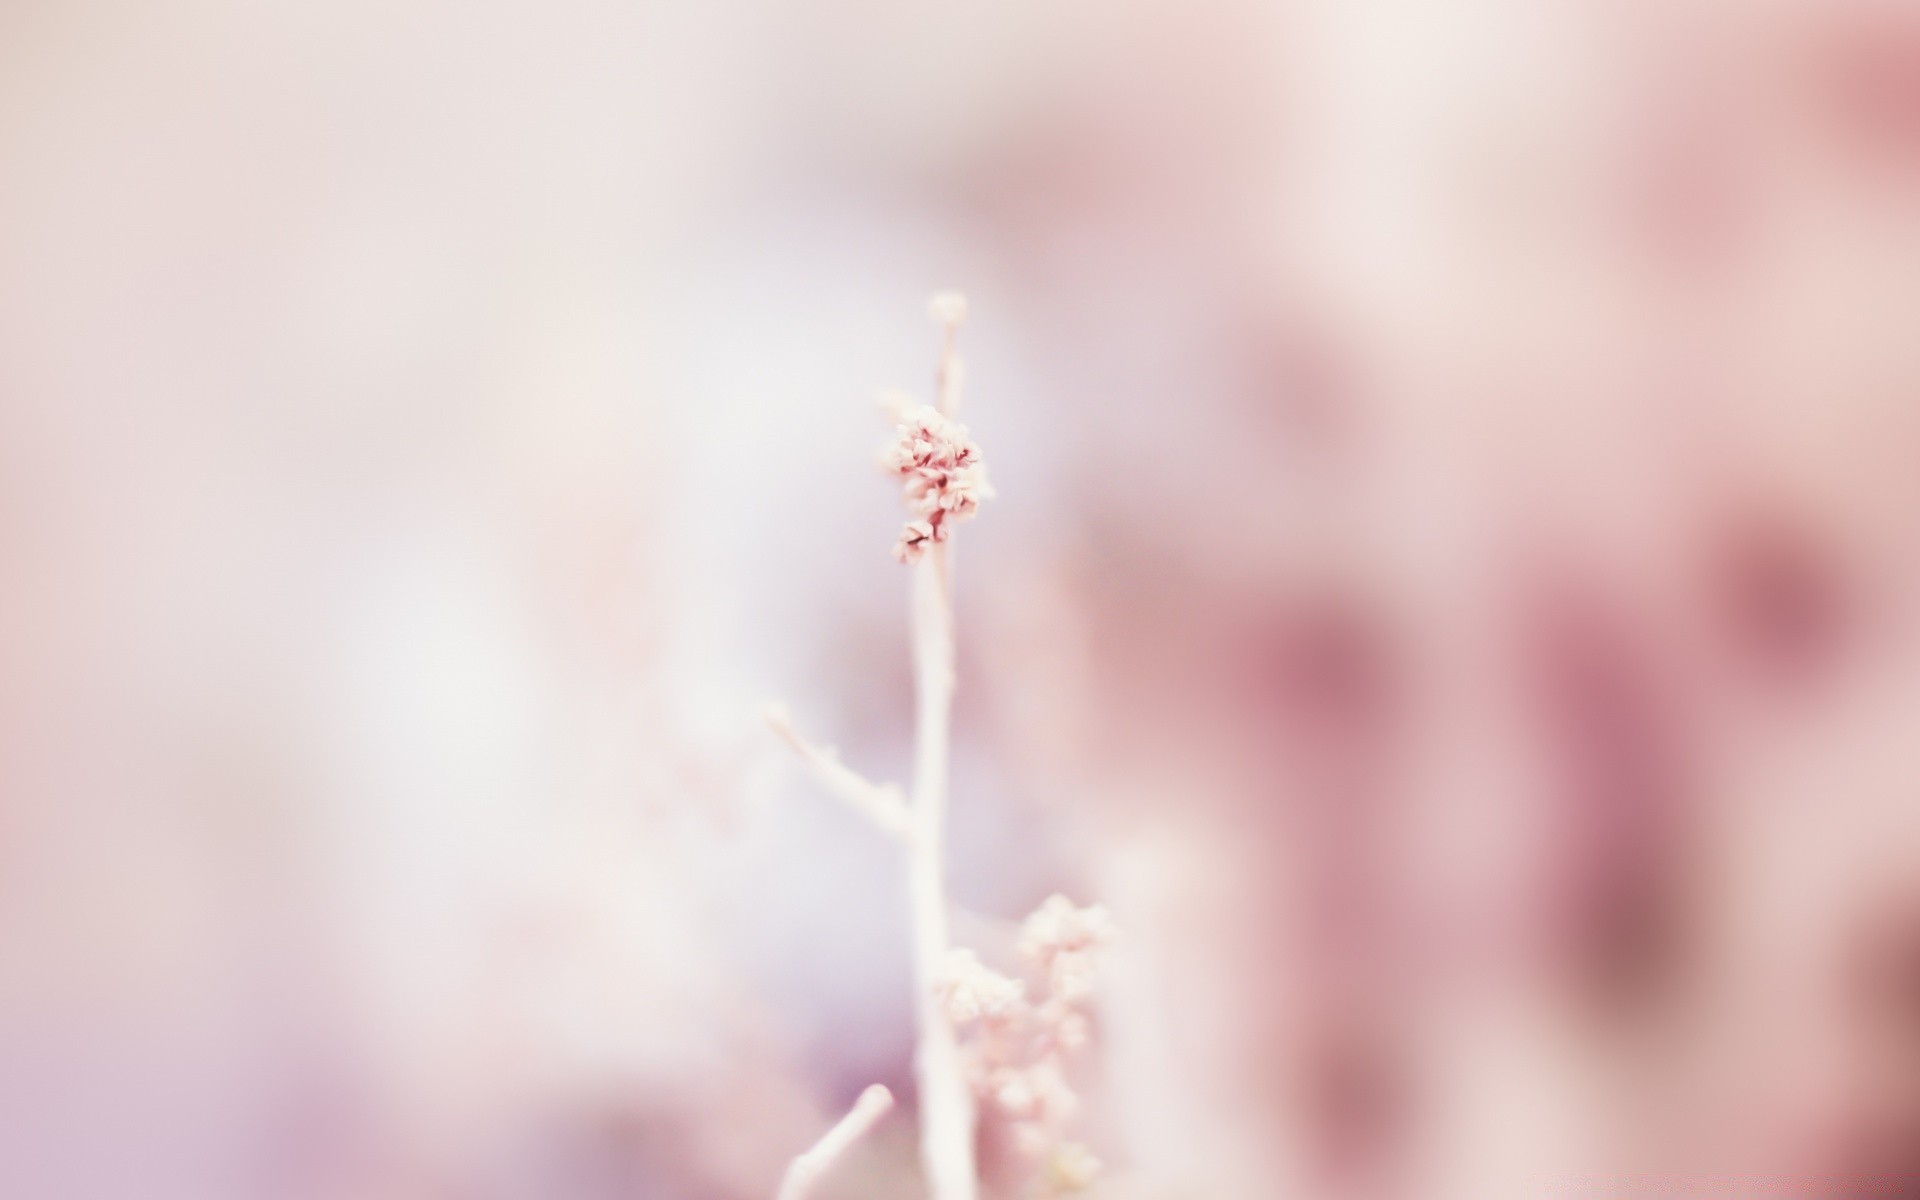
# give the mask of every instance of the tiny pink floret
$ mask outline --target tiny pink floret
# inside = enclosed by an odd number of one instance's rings
[[[912,517],[905,525],[893,552],[901,562],[916,562],[928,545],[946,541],[954,524],[973,515],[992,493],[978,445],[969,440],[966,429],[931,406],[920,406],[903,411],[895,442],[883,455],[883,466],[903,480],[903,495]]]

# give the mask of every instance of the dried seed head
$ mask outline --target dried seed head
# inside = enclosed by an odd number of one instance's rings
[[[977,445],[968,439],[967,430],[932,407],[922,405],[902,412],[895,441],[882,456],[883,467],[902,478],[903,495],[912,516],[893,551],[902,562],[914,562],[928,544],[946,541],[953,524],[974,514],[983,500],[993,495]]]

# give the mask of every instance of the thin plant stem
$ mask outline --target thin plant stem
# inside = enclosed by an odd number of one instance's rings
[[[976,1184],[973,1149],[974,1107],[954,1032],[939,993],[950,946],[947,918],[944,853],[954,661],[951,612],[947,591],[946,545],[935,545],[915,567],[911,613],[916,684],[916,731],[913,809],[920,835],[908,856],[918,1039],[915,1066],[919,1091],[922,1159],[931,1200],[975,1200]]]
[[[885,831],[911,844],[918,836],[917,824],[898,788],[893,785],[871,783],[841,763],[836,748],[815,746],[799,735],[785,709],[777,705],[768,707],[764,713],[765,722],[815,773],[826,789]]]
[[[781,708],[767,711],[768,724],[811,768],[829,790],[898,839],[906,850],[917,1039],[914,1063],[919,1103],[921,1156],[929,1200],[977,1200],[977,1177],[974,1156],[975,1106],[958,1039],[943,998],[950,953],[944,854],[955,658],[949,547],[944,541],[950,524],[972,513],[981,497],[991,495],[978,461],[978,448],[964,440],[964,430],[936,418],[924,431],[942,442],[943,468],[917,478],[936,480],[941,492],[929,498],[909,488],[909,497],[938,501],[907,527],[895,554],[913,564],[910,617],[916,700],[916,736],[911,796],[904,800],[893,787],[872,784],[844,766],[830,747],[815,747],[800,737]],[[967,306],[956,293],[936,295],[930,307],[942,330],[942,348],[935,380],[939,413],[949,419],[958,407],[963,372],[955,340]],[[906,454],[896,471],[928,466],[912,456],[933,453],[929,444],[909,440],[897,454]],[[787,1185],[781,1200],[802,1196],[811,1177],[798,1159]],[[902,401],[889,400],[895,419],[916,419]]]
[[[864,1090],[847,1114],[828,1131],[811,1149],[795,1158],[788,1168],[776,1200],[807,1200],[819,1180],[847,1150],[893,1107],[893,1097],[886,1087],[876,1084]]]
[[[914,966],[918,1028],[916,1071],[920,1104],[922,1163],[931,1200],[975,1200],[977,1185],[974,1152],[975,1108],[954,1030],[940,995],[950,947],[944,856],[950,758],[951,705],[955,681],[955,653],[949,546],[935,543],[913,569],[911,623],[916,691],[916,736],[912,805],[920,835],[909,852],[909,890],[914,936]],[[938,408],[951,418],[959,407],[962,367],[955,343],[965,304],[956,298],[936,298],[933,309],[941,324],[941,352],[935,378]]]

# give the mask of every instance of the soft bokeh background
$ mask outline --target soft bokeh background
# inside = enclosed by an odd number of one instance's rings
[[[1920,1181],[1920,12],[1904,0],[1297,0],[1285,2],[510,0],[16,0],[0,8],[0,1195],[89,1200],[728,1200],[769,1195],[785,1161],[876,1079],[909,1102],[832,1180],[828,1200],[915,1197],[900,871],[887,846],[798,775],[756,722],[770,698],[874,776],[904,775],[910,727],[904,600],[873,389],[929,381],[928,291],[968,290],[969,419],[1001,494],[962,535],[954,878],[961,934],[989,950],[1048,892],[1106,901],[1127,933],[1106,974],[1084,1126],[1117,1200],[1913,1196]]]

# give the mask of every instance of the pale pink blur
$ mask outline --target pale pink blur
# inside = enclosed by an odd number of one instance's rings
[[[1122,932],[1101,985],[1083,1135],[1109,1168],[1095,1200],[1530,1200],[1537,1197],[1890,1198],[1920,1191],[1920,10],[1908,0],[971,0],[22,1],[0,9],[0,1196],[86,1200],[751,1200],[874,1082],[902,1098],[819,1200],[911,1200],[916,1190],[903,886],[890,846],[817,789],[757,722],[771,699],[873,777],[905,776],[911,723],[898,486],[878,471],[877,388],[931,388],[930,292],[966,290],[967,421],[999,494],[955,535],[961,650],[952,866],[960,936],[989,950],[1047,894],[1105,902]],[[991,1189],[1007,1183],[990,1127],[982,1155]]]

